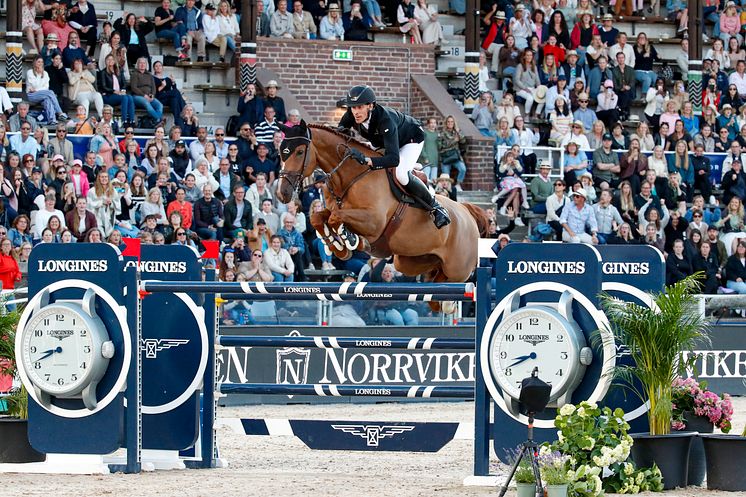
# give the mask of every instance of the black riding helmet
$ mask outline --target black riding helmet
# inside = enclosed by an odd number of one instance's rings
[[[376,101],[376,96],[372,89],[366,85],[353,86],[348,92],[347,97],[347,106],[350,107],[360,105],[375,103]]]

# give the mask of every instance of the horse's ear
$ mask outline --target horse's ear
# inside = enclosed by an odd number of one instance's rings
[[[280,130],[281,131],[286,135],[289,133],[292,128],[289,127],[280,122],[276,122],[277,125]]]
[[[307,122],[306,124],[305,120],[301,119],[299,124],[302,130],[303,128],[303,130],[307,129]]]

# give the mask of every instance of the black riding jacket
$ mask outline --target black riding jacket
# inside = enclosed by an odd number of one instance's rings
[[[353,128],[376,147],[385,149],[385,155],[381,157],[371,157],[373,167],[383,167],[387,168],[399,166],[399,149],[408,143],[419,143],[424,141],[424,133],[419,121],[388,107],[375,104],[367,121],[368,127],[356,124],[354,117],[349,108],[339,122],[339,126],[345,128]]]

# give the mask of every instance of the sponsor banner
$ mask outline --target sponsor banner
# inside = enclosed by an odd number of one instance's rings
[[[707,382],[709,389],[719,394],[726,393],[736,396],[746,396],[746,323],[734,325],[721,325],[713,326],[711,330],[711,346],[695,348],[694,353],[698,356],[694,365],[694,370],[688,372],[689,376],[693,376],[700,380]]]
[[[280,348],[260,347],[225,347],[218,354],[219,382],[246,383],[325,384],[364,385],[373,388],[393,385],[474,386],[475,352],[460,350],[418,350],[375,348],[351,349]],[[473,338],[475,328],[468,326],[453,327],[365,327],[365,334],[370,336],[415,337]],[[306,396],[254,395],[232,394],[220,401],[227,404],[282,403],[374,402],[381,401],[383,397],[349,398],[335,398]],[[262,328],[260,334],[274,336],[360,336],[361,328],[299,327],[278,326]],[[257,335],[257,328],[221,326],[223,335]]]

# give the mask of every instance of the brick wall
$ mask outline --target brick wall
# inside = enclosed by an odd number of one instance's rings
[[[441,115],[429,96],[410,80],[412,74],[432,75],[435,71],[435,59],[433,46],[427,45],[408,45],[385,43],[371,43],[263,38],[257,40],[257,65],[275,73],[287,91],[294,95],[313,121],[319,122],[336,123],[342,115],[342,110],[336,108],[336,101],[344,96],[347,89],[356,84],[368,84],[374,88],[380,101],[390,106],[410,113],[417,118],[437,117],[440,124],[445,116]],[[482,139],[481,135],[468,137],[469,144],[466,160],[468,170],[464,187],[470,189],[492,190],[493,186],[491,157],[492,153],[492,141]],[[332,61],[334,49],[352,49],[352,62]]]
[[[413,94],[409,77],[412,73],[433,74],[435,70],[434,48],[430,45],[404,45],[400,44],[294,40],[286,39],[260,38],[257,43],[257,62],[259,66],[272,70],[295,96],[315,121],[335,122],[342,113],[336,109],[336,101],[345,95],[347,89],[357,84],[368,84],[375,89],[380,100],[393,107],[407,111],[411,110]],[[336,49],[351,49],[353,60],[349,62],[332,61],[332,52]]]

